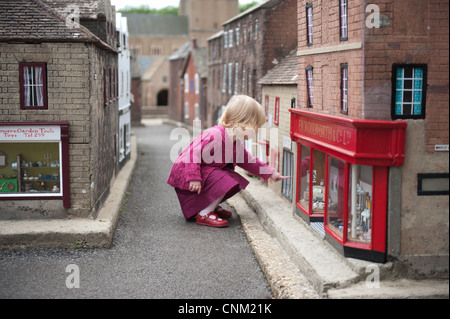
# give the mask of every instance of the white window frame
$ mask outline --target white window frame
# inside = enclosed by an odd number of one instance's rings
[[[307,28],[306,30],[307,34],[307,44],[308,46],[312,46],[313,44],[313,7],[312,3],[308,3],[307,5],[306,3],[306,20]]]

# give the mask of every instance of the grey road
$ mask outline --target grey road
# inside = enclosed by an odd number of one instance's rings
[[[181,213],[175,193],[165,182],[172,164],[169,157],[169,151],[176,142],[169,139],[173,126],[156,124],[133,129],[138,137],[139,157],[118,224],[111,249],[37,250],[0,251],[0,298],[129,298],[198,299],[202,298],[223,299],[236,298],[257,299],[272,298],[271,292],[248,244],[236,214],[231,218],[229,227],[221,229],[200,226],[193,222],[186,222]]]

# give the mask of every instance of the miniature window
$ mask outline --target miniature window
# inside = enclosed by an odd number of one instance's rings
[[[313,98],[314,94],[313,77],[313,68],[311,67],[307,67],[306,69],[307,87],[308,99],[308,103],[307,107],[312,108],[313,108],[314,104],[314,100]]]
[[[200,85],[199,80],[199,76],[197,72],[195,75],[195,94],[197,94],[198,96],[199,92]]]
[[[185,93],[189,93],[189,76],[186,72],[184,75],[184,84],[185,88],[184,91]]]
[[[308,46],[312,46],[313,44],[313,5],[310,3],[306,5],[306,12],[307,32],[307,44]]]
[[[426,65],[393,65],[393,102],[392,119],[398,119],[402,118],[405,119],[425,119],[426,85]]]
[[[329,157],[328,162],[328,186],[327,217],[326,226],[342,238],[343,237],[344,227],[345,193],[345,167],[346,165],[344,161],[337,159],[333,157]]]
[[[48,109],[47,100],[47,86],[46,63],[20,63],[19,66],[20,93],[21,99],[21,109]]]
[[[292,176],[293,172],[293,153],[287,150],[283,150],[283,162],[282,175],[285,176]],[[282,194],[287,198],[292,201],[292,178],[288,178],[290,179],[286,179],[282,180]]]
[[[224,32],[224,38],[223,36],[224,42],[224,48],[227,48],[228,46],[228,33],[226,32]]]
[[[245,94],[246,84],[246,67],[247,66],[243,65],[243,69],[242,73],[243,71],[242,78],[242,93]]]
[[[340,40],[343,41],[347,41],[348,39],[348,0],[340,0]]]
[[[233,35],[233,30],[229,30],[229,46],[230,48],[233,47],[233,38],[234,40]]]
[[[297,179],[299,184],[298,187],[298,196],[297,200],[298,202],[305,212],[309,213],[309,192],[310,176],[309,178],[310,172],[310,158],[311,160],[310,152],[310,148],[305,146],[301,146],[299,150],[301,158],[299,162],[298,173],[298,177]]]
[[[324,214],[325,196],[325,188],[326,166],[326,154],[314,149],[313,152],[313,161],[312,177],[311,183],[312,185],[312,214]]]
[[[269,108],[269,96],[267,95],[265,95],[265,106],[266,122],[268,118]]]
[[[428,174],[418,174],[418,196],[441,195],[449,195],[449,173],[430,173]]]
[[[234,90],[234,94],[238,94],[238,82],[239,78],[238,80],[239,72],[239,63],[235,63],[235,77]]]
[[[259,22],[257,19],[255,22],[255,32],[254,39],[257,40],[258,38],[258,34]]]
[[[225,93],[226,93],[227,77],[227,66],[228,65],[224,64],[223,71],[223,75],[222,92]]]
[[[348,224],[348,241],[367,244],[371,242],[372,217],[373,169],[371,166],[351,165],[351,169],[349,171],[349,193]]]
[[[107,79],[106,68],[103,68],[103,90],[104,106],[106,107],[108,104],[108,100],[107,83]]]
[[[184,117],[185,119],[189,119],[190,115],[189,117],[189,102],[185,102],[184,109]]]
[[[232,90],[233,74],[233,65],[234,64],[230,63],[228,65],[228,93],[231,94],[232,94]]]
[[[240,31],[239,27],[235,29],[236,47],[237,46],[239,45],[240,37]]]
[[[280,104],[280,98],[278,97],[276,97],[275,102],[275,109],[274,120],[274,124],[278,125],[279,123]]]
[[[348,65],[346,64],[342,64],[341,67],[341,113],[346,114],[348,114]]]

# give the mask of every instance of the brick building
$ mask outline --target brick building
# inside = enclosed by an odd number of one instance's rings
[[[80,1],[75,5],[68,1],[62,1],[20,0],[20,1],[0,1],[0,55],[2,60],[0,89],[2,93],[0,100],[0,191],[1,208],[0,218],[9,219],[32,218],[64,218],[68,216],[94,217],[108,194],[110,185],[118,171],[117,137],[118,131],[118,73],[114,9],[108,1]]]
[[[448,1],[427,2],[415,0],[402,1],[384,0],[370,2],[342,0],[331,2],[313,1],[298,1],[298,109],[292,111],[291,136],[297,147],[298,160],[296,200],[295,208],[299,216],[311,224],[318,223],[323,226],[322,235],[344,255],[376,261],[397,261],[395,265],[419,276],[448,276],[448,101]]]
[[[223,38],[224,32],[222,30],[208,39],[208,66],[209,72],[208,80],[207,105],[206,126],[211,127],[217,124],[217,122],[223,111],[225,103],[222,96],[222,86],[223,62]]]
[[[223,23],[223,60],[221,84],[222,92],[222,106],[226,104],[233,94],[246,94],[261,102],[261,85],[257,83],[262,77],[297,46],[297,0],[266,0],[255,6]]]
[[[182,88],[182,99],[184,107],[183,112],[183,122],[188,125],[192,126],[194,120],[201,120],[201,125],[203,128],[206,121],[206,112],[207,84],[208,73],[207,60],[207,51],[206,47],[199,47],[196,40],[194,38],[191,42],[191,46],[180,70],[180,83],[183,83]]]

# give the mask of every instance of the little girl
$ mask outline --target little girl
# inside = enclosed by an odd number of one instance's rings
[[[265,112],[262,106],[255,100],[245,95],[236,95],[231,98],[222,116],[219,121],[219,125],[213,127],[205,131],[192,142],[189,146],[180,153],[171,170],[167,183],[175,188],[183,214],[186,220],[196,216],[196,224],[214,227],[224,227],[229,224],[225,219],[231,217],[232,213],[220,207],[219,204],[231,197],[247,186],[249,182],[243,177],[234,171],[236,165],[266,180],[270,179],[275,182],[289,177],[282,176],[274,169],[249,154],[244,148],[243,140],[249,137],[255,137],[257,129],[265,123]]]

